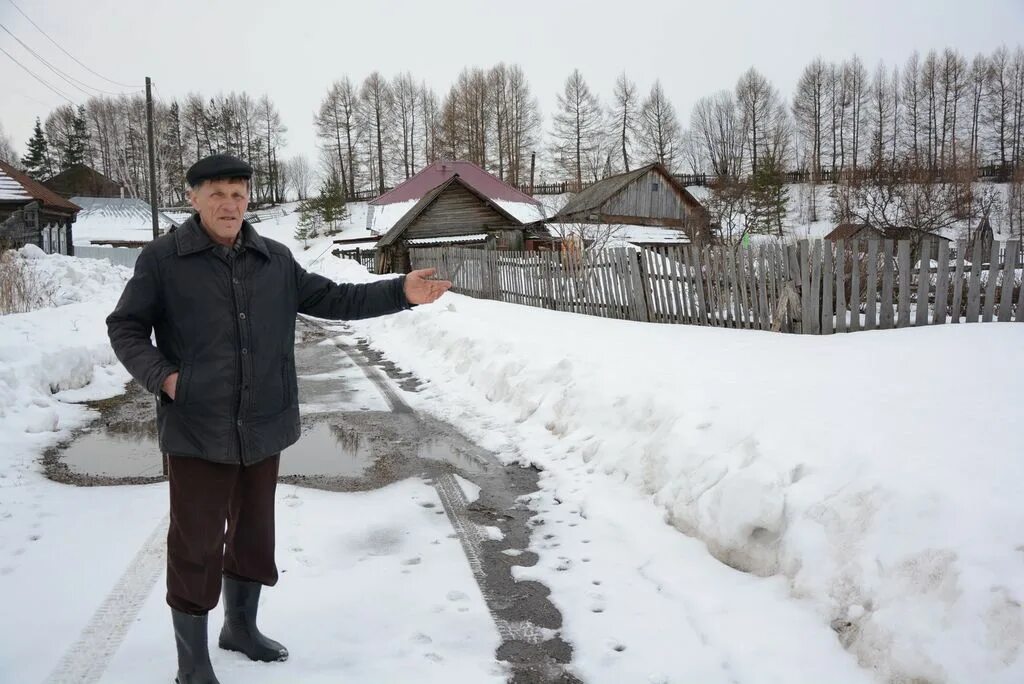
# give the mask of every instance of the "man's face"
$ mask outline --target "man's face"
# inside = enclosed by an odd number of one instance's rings
[[[199,188],[189,191],[188,195],[193,208],[199,213],[202,224],[215,240],[226,245],[232,244],[240,229],[249,199],[248,181],[242,180],[225,180],[205,181]]]

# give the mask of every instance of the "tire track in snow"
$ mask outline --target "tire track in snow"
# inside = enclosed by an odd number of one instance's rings
[[[97,609],[75,644],[69,648],[57,666],[46,680],[46,684],[89,684],[99,681],[106,668],[123,641],[130,626],[135,620],[143,604],[150,594],[165,566],[165,544],[169,522],[169,514],[165,514],[103,602]]]
[[[549,635],[543,629],[528,621],[510,621],[497,614],[494,609],[495,598],[487,589],[486,574],[481,560],[483,539],[478,526],[468,518],[467,500],[464,492],[452,474],[445,473],[435,478],[434,486],[461,545],[489,612],[503,641],[516,641],[533,645],[539,644],[549,639]],[[357,349],[335,343],[335,347],[350,357],[353,361],[380,390],[396,413],[414,413],[414,411],[395,390],[381,371],[370,363]]]

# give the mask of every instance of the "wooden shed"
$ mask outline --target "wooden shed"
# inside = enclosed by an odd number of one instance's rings
[[[707,212],[697,199],[661,164],[653,163],[630,172],[609,177],[590,186],[572,197],[551,221],[559,224],[576,223],[613,224],[673,228],[684,231],[693,242],[710,238]]]
[[[44,181],[43,185],[52,190],[59,195],[68,199],[78,196],[84,196],[98,198],[120,198],[124,195],[122,186],[118,183],[85,164],[77,164],[69,167],[58,174]]]
[[[464,245],[491,245],[504,250],[522,250],[524,246],[524,225],[503,207],[468,184],[458,175],[454,175],[422,198],[393,225],[377,243],[377,269],[378,273],[395,272],[407,272],[410,268],[408,250],[409,246]]]
[[[393,190],[370,203],[367,226],[372,233],[381,235],[376,252],[376,269],[379,273],[406,272],[410,269],[409,248],[419,246],[455,245],[494,246],[499,249],[520,250],[524,248],[526,227],[540,222],[544,217],[543,207],[539,202],[469,162],[436,162]]]
[[[0,161],[0,246],[16,248],[33,243],[48,253],[74,254],[72,228],[80,207],[58,195],[48,188],[5,162]]]

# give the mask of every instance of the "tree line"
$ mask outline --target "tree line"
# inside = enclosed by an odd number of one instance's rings
[[[788,98],[754,67],[741,75],[733,87],[700,98],[691,110],[687,127],[658,79],[644,93],[627,73],[620,75],[607,98],[591,90],[579,69],[568,75],[547,122],[523,68],[505,64],[464,69],[443,96],[408,72],[389,77],[375,71],[359,82],[345,75],[328,86],[312,121],[319,142],[320,159],[279,159],[287,131],[270,97],[236,93],[205,98],[197,94],[155,104],[158,188],[162,204],[180,201],[182,171],[198,157],[217,150],[238,153],[255,166],[254,194],[259,201],[277,201],[289,194],[304,198],[316,192],[317,178],[331,179],[348,194],[382,192],[438,159],[468,159],[516,186],[530,184],[534,154],[538,175],[582,184],[656,160],[674,172],[707,173],[726,180],[797,169],[819,176],[934,173],[992,164],[1008,172],[1022,165],[1024,150],[1024,48],[1000,47],[969,59],[953,48],[912,55],[902,64],[867,67],[857,55],[839,63],[815,59],[804,67],[794,92]],[[42,178],[80,159],[127,186],[132,195],[147,195],[144,100],[140,97],[94,98],[81,107],[62,106],[51,112],[33,138],[23,164]]]
[[[273,101],[266,95],[256,98],[245,92],[207,98],[193,92],[180,100],[154,101],[154,138],[158,202],[164,206],[184,203],[183,177],[186,169],[200,158],[220,151],[235,154],[247,160],[253,167],[253,197],[259,202],[283,201],[292,163],[279,158],[287,130]],[[149,173],[145,98],[139,95],[115,97],[92,97],[80,106],[63,105],[50,112],[43,123],[38,119],[21,164],[30,175],[40,180],[48,178],[76,164],[86,164],[123,185],[131,197],[149,197]]]

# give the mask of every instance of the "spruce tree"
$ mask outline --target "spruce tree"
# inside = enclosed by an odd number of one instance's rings
[[[763,159],[750,180],[747,220],[747,229],[748,233],[782,235],[783,224],[788,210],[789,194],[777,165],[768,160]]]
[[[319,237],[320,233],[324,226],[324,215],[321,197],[312,198],[301,203],[299,208],[300,216],[294,235],[295,239],[303,241],[304,248],[308,248],[308,240]]]
[[[22,164],[27,174],[37,180],[43,180],[51,175],[48,145],[39,117],[37,117],[33,135],[28,144],[28,150],[22,160]]]
[[[318,198],[318,203],[322,218],[327,228],[327,234],[333,234],[339,231],[339,223],[345,219],[346,213],[346,207],[342,187],[338,178],[332,174],[323,184]]]
[[[72,166],[78,164],[84,164],[88,142],[88,133],[85,115],[85,110],[84,106],[79,106],[74,122],[73,132],[68,138],[64,157],[66,166]]]

